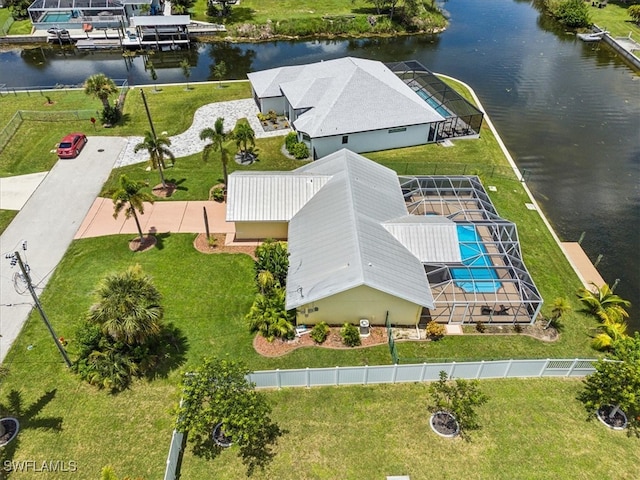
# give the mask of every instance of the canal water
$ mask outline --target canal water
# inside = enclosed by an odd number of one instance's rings
[[[583,43],[538,11],[535,2],[516,0],[495,0],[488,2],[473,0],[450,0],[444,4],[450,15],[450,26],[444,33],[436,35],[375,39],[300,41],[283,41],[254,44],[199,44],[187,52],[156,53],[153,58],[159,82],[184,82],[179,63],[187,56],[192,66],[190,81],[214,80],[213,66],[222,59],[228,65],[228,79],[245,79],[247,72],[284,65],[314,62],[348,55],[385,61],[417,60],[434,71],[459,78],[473,87],[561,240],[576,242],[584,231],[583,247],[593,262],[602,254],[598,268],[608,283],[620,280],[615,292],[633,302],[631,325],[634,330],[640,330],[640,198],[640,78],[605,45]],[[127,78],[132,85],[152,83],[142,58],[126,61],[117,53],[65,51],[52,48],[0,51],[0,83],[8,86],[67,85],[80,84],[89,75],[102,71],[113,78]]]

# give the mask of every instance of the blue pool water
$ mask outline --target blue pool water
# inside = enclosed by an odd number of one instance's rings
[[[423,99],[442,116],[446,118],[452,116],[450,112],[447,109],[432,98],[423,90],[418,90],[420,91],[415,92]]]
[[[459,247],[463,264],[471,268],[452,268],[451,273],[456,285],[461,288],[466,292],[493,293],[497,291],[501,286],[496,273],[491,267],[493,265],[481,240],[474,226],[462,225],[458,225],[457,230],[459,241]]]
[[[70,12],[47,12],[43,18],[41,22],[48,23],[64,23],[69,21],[72,16]]]

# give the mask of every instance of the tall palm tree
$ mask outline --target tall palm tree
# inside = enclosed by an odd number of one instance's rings
[[[220,151],[223,173],[223,180],[226,187],[228,179],[227,167],[229,153],[224,144],[228,138],[228,134],[224,132],[224,117],[218,117],[214,124],[214,128],[207,127],[200,132],[200,139],[211,141],[203,148],[203,161],[207,162],[212,152]]]
[[[151,166],[154,169],[158,169],[163,189],[166,188],[166,183],[163,172],[166,167],[165,158],[171,159],[172,165],[175,164],[175,156],[167,147],[171,146],[171,141],[168,137],[162,136],[154,136],[152,132],[147,131],[143,141],[134,147],[134,152],[138,152],[141,150],[145,150],[149,153]]]
[[[241,121],[237,123],[237,124],[233,132],[233,137],[236,141],[236,145],[241,151],[242,162],[246,159],[247,155],[247,148],[248,144],[255,147],[255,133],[251,126],[245,121]]]
[[[133,216],[135,220],[141,243],[143,240],[143,235],[139,220],[136,212],[140,212],[140,214],[144,214],[144,201],[153,203],[155,198],[151,195],[140,191],[146,185],[142,182],[137,182],[129,180],[125,175],[121,175],[119,182],[119,187],[114,193],[112,197],[114,205],[114,218],[117,218],[120,212],[124,210],[127,219]]]
[[[102,103],[105,109],[109,107],[109,97],[114,94],[118,94],[118,88],[112,79],[101,73],[99,73],[91,76],[86,79],[84,85],[84,90],[86,94],[99,99]]]
[[[101,326],[103,331],[117,341],[123,342],[129,345],[140,345],[160,334],[163,315],[163,309],[160,303],[162,296],[153,284],[151,278],[143,272],[140,264],[128,268],[125,272],[111,274],[104,278],[97,289],[97,302],[92,306],[88,316],[89,320]]]

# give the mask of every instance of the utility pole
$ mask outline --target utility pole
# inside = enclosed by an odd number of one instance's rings
[[[11,263],[14,264],[13,260],[16,260],[21,270],[25,282],[34,301],[35,305],[39,312],[56,345],[60,352],[67,366],[71,368],[72,364],[64,348],[61,344],[52,327],[39,301],[39,299],[32,284],[32,281],[27,268],[23,262],[18,251],[15,251]],[[26,249],[26,241],[23,245],[23,249]]]

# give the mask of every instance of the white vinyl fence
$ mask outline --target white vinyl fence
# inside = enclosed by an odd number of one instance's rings
[[[249,380],[259,388],[309,387],[320,386],[357,385],[435,381],[439,379],[440,371],[445,371],[450,378],[479,379],[542,377],[578,377],[585,376],[595,371],[593,364],[596,360],[590,359],[537,359],[533,360],[508,360],[449,363],[400,364],[381,366],[358,366],[259,371],[249,374]]]

